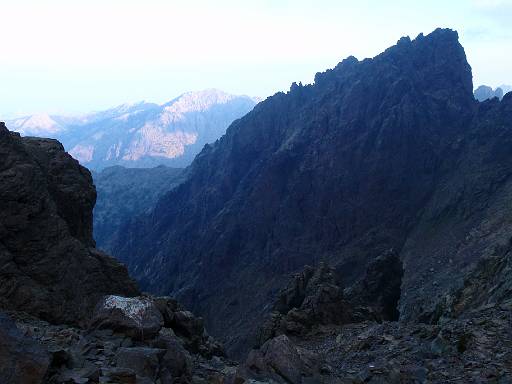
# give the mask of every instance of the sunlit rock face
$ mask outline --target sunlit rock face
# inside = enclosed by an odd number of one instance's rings
[[[125,104],[109,110],[76,117],[51,116],[44,114],[31,116],[9,121],[8,126],[26,136],[45,136],[59,139],[70,154],[82,164],[91,169],[100,170],[108,166],[121,165],[129,167],[152,167],[160,164],[181,167],[188,165],[205,144],[212,143],[225,133],[226,128],[235,120],[243,116],[253,108],[257,100],[246,96],[237,96],[213,89],[186,93],[167,103],[160,105],[144,102],[132,104]]]

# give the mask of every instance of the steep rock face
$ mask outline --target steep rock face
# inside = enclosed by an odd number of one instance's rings
[[[120,166],[108,167],[100,172],[92,172],[98,196],[94,210],[94,237],[98,248],[110,252],[112,242],[116,232],[120,229],[121,224],[144,213],[148,213],[153,208],[160,197],[182,181],[182,169],[162,166],[151,168],[125,168]]]
[[[195,92],[189,92],[161,105],[143,102],[123,105],[107,110],[75,117],[38,115],[21,118],[8,122],[9,127],[25,135],[51,137],[60,140],[70,154],[90,169],[99,170],[109,166],[120,165],[131,167],[153,167],[163,164],[175,167],[183,167],[188,165],[205,144],[213,142],[225,133],[228,126],[253,108],[258,100],[247,96],[233,95],[214,89]]]
[[[444,292],[462,281],[462,271],[483,255],[481,251],[503,241],[508,228],[507,184],[510,175],[509,132],[511,128],[510,97],[480,104],[474,100],[471,70],[455,31],[438,30],[414,40],[404,38],[376,58],[358,61],[351,56],[333,69],[316,75],[314,86],[293,85],[288,94],[277,94],[261,103],[250,113],[230,126],[225,136],[202,151],[188,170],[187,180],[162,198],[151,214],[128,227],[115,248],[116,255],[127,262],[130,269],[145,288],[157,292],[173,292],[205,317],[212,333],[227,338],[227,347],[234,351],[245,344],[259,318],[269,310],[269,301],[282,286],[288,273],[322,260],[328,261],[343,273],[343,281],[350,285],[363,275],[369,262],[389,249],[395,249],[404,263],[400,309],[403,319],[415,319],[434,308]],[[492,232],[498,224],[503,225],[498,232]]]
[[[511,216],[512,212],[512,157],[508,149],[512,143],[512,94],[507,94],[501,102],[496,99],[479,104],[472,121],[453,143],[451,156],[445,160],[439,175],[435,192],[423,208],[415,228],[410,233],[401,251],[405,272],[402,287],[402,296],[400,302],[401,320],[413,320],[430,314],[450,286],[461,286],[464,278],[474,267],[477,261],[489,256],[509,243],[512,226]]]
[[[107,293],[137,294],[138,289],[127,273],[126,269],[109,256],[95,249],[92,234],[92,210],[96,196],[90,173],[67,154],[57,141],[48,139],[22,138],[17,134],[9,132],[2,122],[0,128],[0,240],[0,306],[4,309],[25,311],[49,321],[56,322],[78,323],[85,319],[100,297]]]

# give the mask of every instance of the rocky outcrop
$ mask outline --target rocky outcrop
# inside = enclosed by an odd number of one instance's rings
[[[0,126],[0,233],[0,308],[27,312],[48,321],[78,324],[87,318],[99,299],[106,294],[136,295],[139,291],[124,267],[111,257],[95,249],[92,234],[92,210],[96,196],[90,173],[67,154],[60,143],[51,139],[21,138],[18,134],[10,133],[2,122]]]
[[[239,366],[235,377],[241,382],[248,379],[281,383],[385,383],[506,382],[512,373],[509,361],[512,354],[512,340],[510,332],[510,316],[512,312],[511,288],[510,247],[496,249],[496,254],[480,262],[474,271],[467,275],[463,288],[452,290],[439,305],[437,316],[430,319],[430,324],[397,322],[385,317],[390,314],[385,305],[390,304],[396,309],[398,299],[395,294],[385,295],[396,291],[397,281],[390,272],[400,272],[401,267],[394,252],[387,251],[369,266],[365,277],[344,291],[344,302],[340,308],[330,307],[334,315],[341,308],[351,317],[345,322],[310,317],[309,328],[302,328],[300,332],[282,327],[268,337],[261,346],[251,351],[246,360]],[[307,267],[305,273],[294,276],[284,293],[290,293],[290,287],[300,287],[304,277],[312,269]],[[275,303],[281,307],[284,301],[281,294]],[[324,264],[317,269],[329,270]],[[382,286],[386,276],[390,281]]]
[[[237,371],[237,375],[240,381],[247,377],[254,380],[261,380],[265,382],[268,380],[278,383],[302,384],[304,377],[311,382],[318,382],[322,379],[318,373],[317,360],[313,353],[297,346],[292,343],[288,337],[284,335],[280,335],[268,341],[262,345],[260,349],[251,351],[244,365]]]
[[[461,284],[466,273],[498,244],[504,244],[510,231],[512,158],[510,152],[512,123],[510,95],[480,103],[474,99],[471,69],[455,31],[437,30],[429,35],[401,39],[396,46],[373,58],[360,61],[351,56],[331,70],[317,74],[313,85],[294,85],[287,94],[279,93],[257,105],[254,110],[233,124],[219,141],[204,148],[187,171],[187,180],[162,198],[151,213],[126,227],[116,244],[114,254],[123,260],[145,289],[165,294],[172,293],[204,317],[212,334],[225,338],[229,350],[240,351],[257,324],[271,309],[269,303],[284,285],[288,275],[323,259],[340,272],[347,288],[363,276],[370,262],[387,250],[394,249],[403,263],[399,311],[404,320],[414,321],[434,309],[444,293]]]
[[[316,269],[307,265],[302,272],[294,275],[288,284],[278,295],[271,314],[263,323],[259,330],[256,345],[260,345],[270,339],[283,334],[291,336],[303,336],[322,326],[331,325],[339,325],[369,321],[398,321],[398,304],[400,297],[401,278],[403,273],[401,261],[393,250],[385,252],[370,263],[364,276],[345,290],[339,277],[340,273],[322,262]]]
[[[142,214],[147,213],[153,209],[158,199],[177,185],[182,181],[182,169],[162,166],[151,168],[125,168],[120,166],[108,167],[100,172],[92,172],[93,177],[98,197],[94,209],[94,237],[97,247],[107,252],[111,252],[111,245],[114,240],[116,232],[120,230],[121,224],[129,221]]]
[[[269,339],[282,334],[292,334],[299,335],[310,331],[313,326],[332,324],[342,324],[350,322],[352,318],[352,314],[343,294],[343,288],[335,271],[322,262],[316,269],[308,266],[300,273],[293,276],[289,283],[279,294],[271,314],[260,329],[257,342],[260,345]]]
[[[504,95],[504,91],[499,87],[493,90],[491,87],[484,85],[480,85],[474,92],[474,97],[480,102],[494,98],[502,99]]]
[[[401,294],[401,286],[403,274],[403,266],[398,254],[393,250],[388,250],[369,263],[364,276],[352,286],[345,291],[344,293],[347,298],[347,303],[350,308],[352,321],[374,320],[379,322],[386,321],[395,321],[399,319],[399,314],[398,307]]]

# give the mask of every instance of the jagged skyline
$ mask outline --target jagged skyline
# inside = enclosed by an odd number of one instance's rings
[[[309,1],[264,1],[244,3],[227,0],[212,2],[198,0],[190,1],[109,1],[68,2],[52,0],[43,3],[32,0],[7,0],[2,2],[2,20],[0,32],[5,38],[2,43],[3,60],[0,64],[0,117],[5,118],[35,113],[75,113],[108,108],[114,105],[142,100],[158,103],[187,91],[209,88],[219,88],[231,93],[265,97],[279,91],[285,91],[293,81],[311,82],[318,68],[330,68],[351,54],[360,59],[373,56],[406,34],[413,38],[420,32],[428,33],[437,27],[448,27],[458,30],[475,77],[475,85],[486,84],[494,87],[511,83],[512,58],[505,48],[512,43],[512,27],[508,21],[512,14],[512,2],[508,0],[483,1],[479,0],[443,2],[437,0],[426,3],[401,1],[381,2],[366,0],[355,4],[329,0]]]

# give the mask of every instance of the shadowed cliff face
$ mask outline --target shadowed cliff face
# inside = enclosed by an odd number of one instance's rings
[[[202,151],[188,169],[187,180],[162,198],[153,213],[125,228],[115,248],[115,254],[124,260],[145,289],[161,293],[172,292],[205,316],[211,333],[226,338],[228,347],[237,352],[244,346],[262,315],[269,310],[269,303],[290,272],[300,270],[304,265],[326,260],[337,267],[348,286],[363,274],[369,261],[393,247],[405,262],[400,304],[401,316],[412,319],[435,305],[437,294],[458,283],[462,267],[479,258],[483,250],[503,239],[491,236],[490,227],[478,239],[478,247],[462,250],[461,243],[474,228],[488,225],[492,207],[483,203],[487,199],[505,199],[511,157],[506,150],[510,125],[510,97],[481,104],[474,101],[471,70],[455,31],[437,30],[431,34],[411,40],[404,38],[376,58],[359,61],[351,56],[331,70],[316,75],[314,85],[304,86],[294,84],[287,94],[279,93],[256,106],[252,112],[231,125],[225,136]],[[418,294],[408,292],[419,287]],[[451,265],[445,270],[439,266]]]
[[[125,268],[112,258],[95,249],[92,234],[92,211],[96,198],[96,194],[89,171],[81,166],[65,152],[61,144],[55,140],[34,138],[23,138],[7,130],[4,124],[0,123],[0,231],[0,305],[2,309],[20,310],[53,322],[79,323],[87,317],[99,298],[106,293],[116,293],[130,295],[137,294],[138,290],[135,284],[129,277]]]

